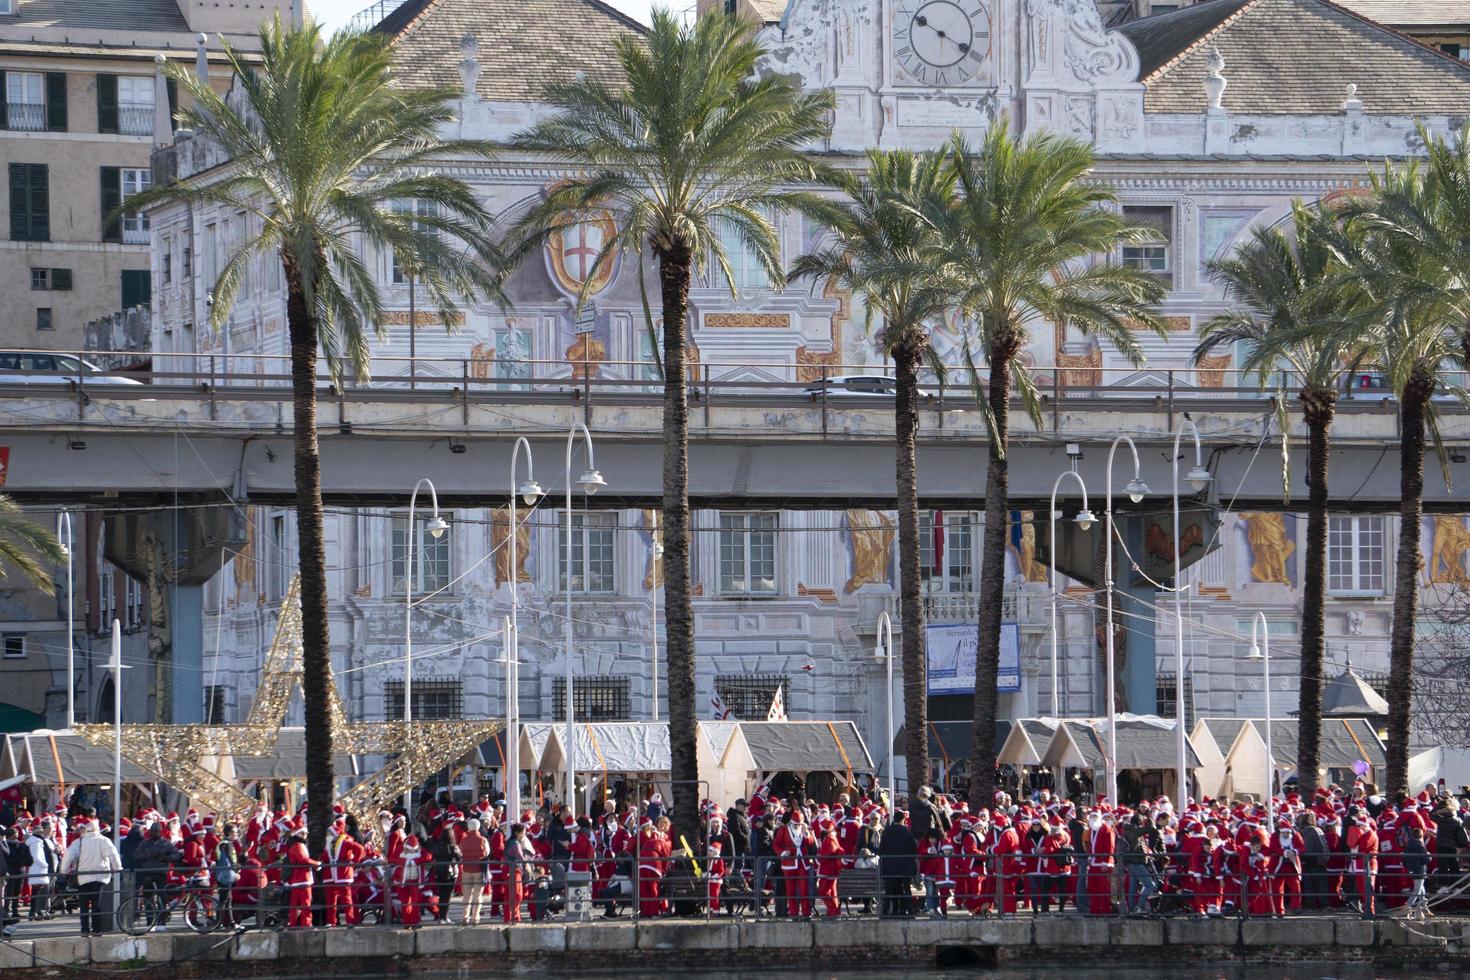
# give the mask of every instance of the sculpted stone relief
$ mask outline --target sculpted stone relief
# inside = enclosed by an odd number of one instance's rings
[[[1258,583],[1293,585],[1288,562],[1295,550],[1296,546],[1287,528],[1285,514],[1270,512],[1241,513],[1252,563],[1250,569],[1251,580]]]
[[[1460,516],[1440,515],[1434,517],[1433,546],[1426,570],[1429,584],[1447,584],[1470,586],[1470,574],[1467,574],[1465,556],[1470,547],[1470,533]]]
[[[495,553],[495,571],[497,583],[509,583],[511,572],[511,556],[508,544],[509,507],[493,509],[491,517],[491,543]],[[530,552],[530,527],[525,522],[525,512],[518,508],[517,517],[516,568],[517,582],[528,582],[534,580],[526,567]]]
[[[894,518],[881,512],[861,509],[850,509],[846,511],[849,529],[849,539],[852,550],[852,574],[844,586],[844,592],[849,594],[866,584],[888,584],[891,559],[896,534]]]

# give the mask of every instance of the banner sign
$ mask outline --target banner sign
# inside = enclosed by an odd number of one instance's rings
[[[976,655],[978,628],[976,624],[927,627],[928,695],[974,694]],[[1019,625],[1015,623],[1002,623],[996,688],[1002,693],[1014,693],[1020,691],[1020,642]]]

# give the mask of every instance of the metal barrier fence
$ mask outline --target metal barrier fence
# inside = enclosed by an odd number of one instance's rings
[[[614,856],[407,863],[376,858],[351,864],[294,866],[283,861],[242,867],[231,884],[221,884],[210,872],[186,869],[138,869],[92,879],[85,886],[58,875],[34,885],[25,874],[5,877],[4,912],[7,926],[75,915],[82,932],[146,932],[182,926],[200,933],[223,929],[381,925],[411,928],[438,921],[464,925],[615,918],[754,916],[792,917],[997,915],[1194,916],[1266,917],[1305,914],[1373,914],[1459,903],[1470,882],[1457,855],[1440,855],[1437,869],[1417,879],[1391,863],[1397,855],[1381,855],[1377,874],[1364,874],[1361,856],[1338,852],[1302,861],[1301,872],[1276,872],[1281,856],[1264,853],[1200,871],[1192,853],[1177,852],[1138,858],[1071,851],[1007,854],[816,855],[796,862],[778,855],[664,854],[651,843]]]

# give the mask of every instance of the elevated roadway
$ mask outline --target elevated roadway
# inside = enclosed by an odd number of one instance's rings
[[[420,476],[432,477],[442,499],[456,506],[495,505],[508,494],[510,451],[517,435],[532,441],[539,482],[550,491],[560,485],[565,433],[575,421],[586,421],[596,438],[597,463],[610,487],[594,499],[598,506],[656,506],[660,499],[663,430],[660,392],[648,382],[561,379],[515,383],[467,380],[463,382],[383,383],[340,391],[323,384],[318,407],[324,496],[332,504],[400,503]],[[165,378],[143,385],[96,384],[49,378],[47,384],[0,378],[0,450],[8,451],[4,491],[27,503],[169,504],[177,497],[246,496],[259,503],[289,502],[293,495],[291,392],[277,379],[237,379],[225,385]],[[690,409],[691,498],[696,507],[891,508],[894,478],[892,400],[881,395],[813,394],[803,384],[746,381],[695,384]],[[1153,497],[1168,497],[1173,428],[1187,411],[1200,430],[1214,481],[1209,497],[1234,510],[1301,509],[1306,496],[1304,434],[1294,403],[1287,405],[1292,440],[1293,502],[1283,505],[1281,437],[1273,400],[1256,389],[1183,389],[1172,385],[1048,392],[1042,426],[1034,426],[1016,406],[1012,416],[1011,495],[1019,507],[1043,506],[1074,442],[1084,451],[1079,466],[1093,495],[1102,498],[1108,444],[1121,432],[1136,439]],[[1397,421],[1392,401],[1373,392],[1340,401],[1331,461],[1335,509],[1385,512],[1398,506]],[[965,390],[929,391],[919,433],[920,494],[926,507],[981,508],[986,466],[984,419]],[[1441,428],[1451,452],[1455,489],[1446,487],[1432,454],[1426,468],[1426,506],[1433,511],[1463,511],[1470,484],[1470,414],[1446,403]],[[1114,468],[1117,489],[1128,481],[1132,465],[1120,458]]]

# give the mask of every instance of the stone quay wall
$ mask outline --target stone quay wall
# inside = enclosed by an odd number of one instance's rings
[[[1054,917],[1044,918],[917,920],[840,919],[833,921],[752,920],[607,922],[468,927],[429,926],[413,931],[377,927],[206,935],[178,932],[134,938],[122,935],[7,941],[0,945],[0,969],[9,980],[56,976],[116,976],[132,967],[138,976],[172,978],[386,976],[528,968],[717,968],[832,967],[857,964],[904,966],[1076,963],[1079,958],[1115,965],[1292,961],[1361,962],[1462,975],[1470,974],[1470,919],[1437,919],[1431,922],[1366,921],[1343,918],[1148,920]]]

